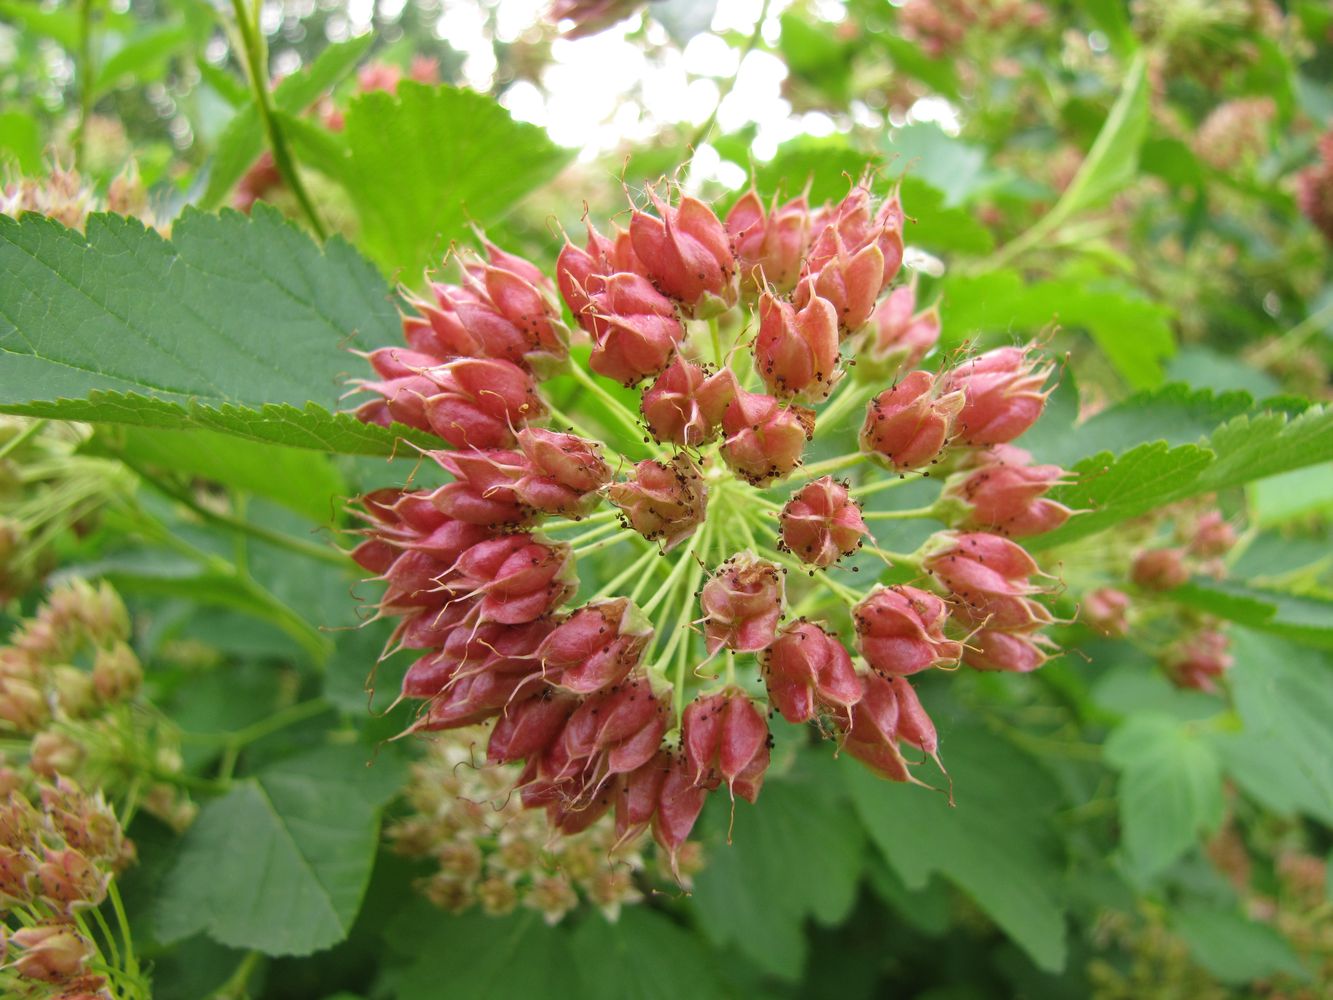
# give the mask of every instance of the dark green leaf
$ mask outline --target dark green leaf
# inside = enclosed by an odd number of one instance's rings
[[[1271,925],[1253,920],[1236,911],[1187,906],[1172,916],[1174,928],[1186,942],[1193,957],[1201,966],[1224,983],[1240,985],[1278,975],[1291,976],[1305,982],[1309,977],[1289,942]]]
[[[661,915],[645,907],[636,906],[625,908],[613,924],[596,914],[587,915],[572,935],[572,951],[579,978],[579,997],[585,1000],[678,1000],[681,996],[701,1000],[720,1000],[727,995],[713,967],[713,959],[700,940]]]

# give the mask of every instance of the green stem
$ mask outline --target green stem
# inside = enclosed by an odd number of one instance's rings
[[[1252,364],[1259,365],[1265,364],[1277,359],[1297,348],[1307,339],[1321,330],[1325,325],[1326,321],[1333,317],[1333,302],[1330,302],[1291,328],[1287,332],[1253,353],[1250,358]]]
[[[827,433],[838,426],[838,423],[846,413],[864,402],[865,398],[875,393],[875,387],[848,378],[844,386],[816,417],[816,431],[823,430]]]
[[[702,579],[703,567],[699,563],[691,561],[691,570],[675,632],[671,640],[677,653],[675,668],[673,674],[673,708],[678,725],[683,717],[685,687],[685,671],[688,664],[692,634],[690,628],[694,607],[693,594],[698,588]],[[669,654],[662,657],[663,662],[668,659]]]
[[[935,508],[933,504],[925,507],[898,510],[876,511],[862,511],[862,518],[867,521],[888,520],[899,520],[929,518],[935,517]]]
[[[654,547],[650,547],[619,574],[606,583],[589,601],[595,601],[604,599],[612,595],[627,582],[634,578],[637,574],[641,574],[636,587],[636,592],[650,580],[653,574],[647,571],[649,566],[660,557],[659,551]]]
[[[227,734],[225,738],[226,743],[241,748],[291,726],[332,710],[333,706],[324,697],[317,697],[306,701],[296,703],[244,728]]]
[[[800,467],[788,481],[802,481],[812,479],[856,465],[865,460],[865,456],[861,452],[857,451]]]
[[[714,361],[720,370],[723,365],[723,359],[718,318],[715,316],[709,318],[708,322],[713,355]]]
[[[4,458],[42,430],[48,422],[43,419],[33,421],[21,432],[0,447],[0,459]]]
[[[565,530],[571,528],[585,528],[612,520],[620,516],[620,511],[616,509],[609,509],[597,512],[581,519],[559,518],[546,521],[538,525],[538,529],[544,533],[548,533]]]
[[[613,533],[628,531],[618,520],[609,520],[593,526],[584,532],[569,538],[561,539],[565,543],[570,545],[580,552],[582,546]]]
[[[659,589],[642,608],[645,615],[650,615],[673,590],[677,582],[692,562],[693,553],[700,543],[701,539],[706,533],[707,521],[703,528],[690,537],[678,560]]]
[[[600,385],[594,376],[577,363],[572,363],[569,367],[570,374],[590,392],[597,397],[636,440],[641,440],[645,430],[639,423],[638,417],[633,413],[617,398]]]
[[[257,109],[278,171],[296,199],[317,237],[322,241],[327,238],[327,231],[303,183],[292,159],[286,137],[279,124],[268,86],[268,75],[265,45],[258,23],[259,7],[256,3],[253,13],[247,9],[246,0],[232,0],[232,8],[235,16]]]
[[[103,938],[110,953],[110,966],[117,968],[121,967],[120,953],[116,941],[115,936],[101,911],[100,907],[92,907],[90,911],[100,930]]]
[[[116,920],[123,944],[125,963],[124,967],[129,976],[137,980],[139,976],[139,967],[137,958],[134,952],[132,934],[126,912],[114,879],[110,884],[108,894]]]
[[[613,525],[618,532],[616,535],[573,548],[571,553],[575,556],[579,556],[616,546],[632,539],[642,538],[636,532],[623,528],[619,525]]]
[[[247,985],[262,957],[259,951],[250,951],[241,959],[232,975],[208,997],[208,1000],[241,1000],[249,995]]]
[[[93,0],[78,0],[79,27],[77,60],[79,111],[79,116],[73,138],[75,169],[82,169],[85,161],[86,131],[93,103],[94,68],[92,54],[92,16]]]
[[[914,481],[915,477],[910,474],[885,474],[885,478],[851,487],[849,493],[859,500],[859,499],[891,489],[908,482]]]

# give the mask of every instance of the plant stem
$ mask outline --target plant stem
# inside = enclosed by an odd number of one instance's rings
[[[800,467],[791,478],[800,481],[812,479],[853,466],[863,461],[865,457],[861,452],[857,451]]]
[[[0,447],[0,459],[4,458],[38,433],[48,422],[44,419],[34,420],[21,432]]]
[[[575,379],[597,397],[636,440],[641,440],[644,432],[643,428],[638,421],[638,417],[627,408],[623,403],[604,388],[590,373],[577,363],[569,364],[569,370]]]
[[[253,13],[247,9],[246,0],[231,0],[235,16],[258,113],[269,142],[275,165],[283,179],[296,198],[312,229],[322,242],[327,236],[327,231],[297,171],[288,146],[286,137],[280,126],[268,87],[266,48],[259,26],[259,4],[255,5]]]
[[[1319,331],[1329,319],[1333,318],[1333,300],[1326,305],[1312,313],[1285,333],[1250,355],[1250,364],[1261,365],[1277,359],[1297,348],[1307,339]]]
[[[913,477],[906,474],[889,474],[882,479],[852,487],[848,492],[858,499],[891,489],[908,482],[913,481]]]
[[[247,984],[261,958],[261,953],[251,950],[241,959],[232,975],[208,997],[208,1000],[241,1000],[248,995]]]
[[[681,554],[681,558],[676,563],[659,589],[642,609],[646,615],[650,615],[662,602],[673,589],[683,573],[692,561],[693,553],[700,543],[701,538],[706,534],[707,522],[704,527],[691,536]]]
[[[862,518],[867,521],[886,520],[896,520],[930,518],[934,516],[935,510],[934,505],[923,507],[897,510],[877,511],[862,511]]]
[[[139,967],[137,958],[134,952],[132,934],[124,905],[114,880],[109,884],[108,895],[111,903],[123,944],[125,963],[124,967],[128,975],[138,980],[139,975]]]
[[[616,591],[637,574],[641,575],[635,590],[646,584],[652,575],[647,569],[652,562],[660,557],[658,550],[654,547],[650,547],[619,574],[609,581],[589,600],[594,601],[604,599],[615,594]]]
[[[816,421],[817,434],[821,428],[827,431],[833,429],[847,412],[863,402],[863,398],[874,394],[875,388],[848,378],[844,386],[817,416]]]
[[[549,520],[538,525],[538,530],[547,533],[578,527],[585,528],[612,520],[621,515],[618,509],[608,509],[591,514],[581,519],[561,518]]]
[[[82,169],[85,159],[86,132],[93,102],[94,68],[92,54],[92,16],[93,0],[78,0],[79,31],[77,60],[79,111],[79,116],[73,138],[75,168]]]
[[[579,556],[616,546],[632,539],[641,537],[634,531],[622,528],[618,525],[614,525],[619,534],[593,542],[572,549],[572,555]]]
[[[628,530],[618,520],[606,520],[589,528],[584,532],[561,541],[574,547],[576,551],[580,551],[583,546],[607,535]]]

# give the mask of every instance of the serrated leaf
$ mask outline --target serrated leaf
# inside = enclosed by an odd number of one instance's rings
[[[645,907],[634,906],[624,909],[613,924],[592,913],[583,919],[572,935],[572,952],[579,979],[579,997],[583,1000],[677,1000],[682,996],[697,1000],[720,1000],[728,995],[713,966],[713,959],[698,937],[686,932],[672,921]]]
[[[223,797],[206,804],[187,834],[176,865],[165,879],[155,911],[155,927],[164,942],[178,941],[203,931],[220,943],[272,955],[306,955],[330,946],[345,938],[353,923],[373,867],[377,843],[379,794],[370,795],[358,781],[346,748],[323,748],[265,769],[257,777],[240,782]],[[340,769],[318,760],[326,755],[343,761]]]
[[[372,92],[354,99],[346,114],[347,161],[342,179],[361,218],[363,246],[389,274],[405,268],[408,281],[442,256],[451,241],[464,235],[468,223],[486,224],[501,218],[526,194],[555,175],[569,155],[551,143],[541,128],[515,121],[493,99],[473,91],[403,81],[395,94]]]
[[[1220,734],[1214,740],[1229,773],[1250,795],[1281,813],[1303,812],[1333,824],[1333,774],[1328,765],[1333,758],[1333,735],[1327,723],[1333,716],[1333,662],[1328,655],[1243,629],[1234,630],[1232,651],[1235,662],[1229,674],[1232,695],[1243,724],[1242,732]]]
[[[1291,976],[1306,982],[1309,976],[1288,940],[1273,926],[1253,920],[1236,911],[1187,906],[1172,915],[1173,928],[1185,941],[1195,961],[1222,982],[1239,985],[1279,975]]]
[[[715,945],[734,947],[770,974],[789,979],[799,978],[807,954],[803,925],[808,916],[828,925],[844,918],[854,902],[863,856],[862,834],[854,823],[833,821],[840,809],[827,784],[808,780],[773,780],[765,784],[758,807],[737,800],[730,846],[725,842],[732,815],[726,796],[714,796],[703,822],[708,865],[695,879],[693,894],[696,919]]]
[[[945,796],[914,787],[885,782],[848,759],[844,773],[855,807],[871,838],[910,891],[925,889],[934,873],[939,873],[965,891],[1043,970],[1058,971],[1065,964],[1066,946],[1060,883],[1064,867],[1052,820],[1061,800],[1055,783],[1033,760],[1002,739],[976,729],[958,729],[946,735],[941,750],[953,781],[956,807],[951,809]]]
[[[390,292],[371,265],[339,238],[321,248],[275,212],[260,207],[250,219],[232,211],[215,216],[189,211],[176,223],[170,242],[135,220],[109,215],[92,216],[86,237],[39,216],[0,220],[0,297],[7,305],[0,322],[0,411],[67,419],[209,429],[293,446],[388,455],[403,431],[366,427],[347,414],[330,414],[364,363],[347,348],[395,342],[400,332]]]
[[[1126,856],[1136,872],[1145,877],[1153,877],[1168,867],[1221,823],[1224,807],[1221,769],[1213,746],[1183,723],[1171,717],[1145,714],[1132,716],[1111,734],[1104,748],[1107,761],[1121,772],[1117,793]]]
[[[362,36],[327,46],[309,65],[286,77],[274,89],[273,100],[275,108],[289,115],[299,115],[355,68],[375,39],[373,32]],[[258,110],[252,101],[235,114],[220,137],[212,161],[206,190],[200,201],[201,207],[212,209],[218,207],[265,148],[265,138]]]

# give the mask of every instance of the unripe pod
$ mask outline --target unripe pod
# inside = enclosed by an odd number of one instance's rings
[[[639,461],[629,481],[611,484],[608,493],[610,501],[624,512],[632,528],[648,540],[660,540],[664,551],[669,550],[693,534],[705,518],[707,493],[701,469],[684,452],[675,455],[669,465],[650,460]]]
[[[764,653],[761,662],[770,701],[790,723],[810,721],[820,707],[845,710],[856,703],[863,694],[864,682],[857,674],[849,654],[837,637],[817,624],[801,619],[788,624]]]
[[[616,847],[632,842],[647,829],[655,814],[664,781],[671,768],[671,756],[665,751],[659,749],[652,759],[620,780],[615,805]]]
[[[99,905],[105,897],[110,877],[108,873],[101,872],[85,855],[71,848],[56,850],[47,847],[44,861],[38,866],[37,876],[42,896],[55,908],[67,913],[79,908]]]
[[[842,747],[878,775],[889,780],[903,782],[915,782],[898,745],[901,709],[896,690],[889,680],[875,673],[866,678],[865,692],[861,700],[850,710],[850,716],[844,724],[845,737]]]
[[[1144,549],[1135,558],[1131,567],[1130,576],[1134,583],[1146,589],[1156,591],[1167,591],[1183,585],[1189,581],[1189,571],[1184,562],[1184,552],[1177,548]]]
[[[948,617],[948,608],[944,601],[934,594],[908,585],[877,587],[853,609],[857,649],[875,671],[887,675],[910,675],[932,667],[956,663],[963,652],[962,644],[944,637],[943,627]]]
[[[0,844],[0,895],[24,903],[30,902],[34,897],[35,878],[37,870],[37,861],[31,852],[31,847],[9,838],[4,844]]]
[[[785,580],[779,567],[746,552],[732,557],[721,565],[703,588],[700,600],[704,613],[706,647],[710,655],[725,646],[737,652],[755,652],[765,649],[775,638],[777,625],[782,613]]]
[[[1170,679],[1178,686],[1209,693],[1216,691],[1216,680],[1232,666],[1233,658],[1229,653],[1229,640],[1226,634],[1214,628],[1206,628],[1173,644],[1164,655],[1163,661]]]
[[[558,782],[585,776],[591,788],[596,791],[609,778],[630,773],[647,764],[657,753],[667,727],[668,705],[655,695],[647,678],[640,676],[597,692],[584,700],[566,722],[558,739],[542,760],[539,771],[546,780]]]
[[[457,570],[464,583],[473,585],[472,593],[481,597],[478,609],[481,621],[505,624],[518,624],[535,620],[557,607],[577,589],[577,577],[569,545],[539,542],[530,535],[518,534],[494,539],[474,545],[458,561]]]
[[[450,519],[470,524],[492,526],[521,524],[530,519],[531,511],[522,504],[513,487],[527,467],[523,456],[515,451],[493,449],[488,450],[432,451],[425,453],[456,479],[429,494],[432,505]]]
[[[119,642],[112,646],[99,649],[95,657],[92,672],[92,683],[99,699],[104,703],[123,700],[133,696],[142,684],[143,672],[138,659],[127,644]]]
[[[719,779],[725,782],[733,795],[739,794],[748,801],[755,802],[770,758],[768,727],[763,715],[744,692],[733,687],[717,694],[697,697],[685,709],[682,722],[682,747],[695,784],[705,786]]]
[[[83,746],[64,732],[57,730],[46,730],[35,735],[31,744],[29,763],[35,773],[49,780],[53,779],[59,774],[73,773],[85,759],[86,752]]]
[[[991,351],[964,362],[947,376],[946,387],[948,391],[961,391],[965,397],[965,403],[958,415],[956,425],[959,439],[964,443],[976,446],[1006,443],[1021,435],[1034,424],[1043,411],[1049,391],[1042,391],[1054,366],[1031,361],[1025,348],[1008,347]]]
[[[531,696],[505,707],[491,733],[487,747],[487,760],[491,763],[507,763],[536,756],[545,751],[558,737],[566,721],[578,705],[578,699],[543,687]]]
[[[832,305],[817,296],[812,298],[799,310],[775,297],[771,291],[765,291],[759,301],[760,326],[754,347],[755,364],[771,393],[783,397],[797,396],[814,402],[825,399],[841,376],[837,317]]]
[[[955,421],[965,402],[961,393],[950,392],[938,397],[934,395],[935,378],[927,371],[913,371],[897,384],[881,393],[869,404],[860,436],[861,450],[896,470],[909,470],[924,467],[936,459],[949,439]]]
[[[774,397],[751,393],[738,388],[736,396],[727,407],[723,417],[724,440],[722,454],[729,467],[753,485],[764,486],[792,472],[798,465],[805,446],[814,433],[815,411],[799,406],[783,407]]]
[[[683,755],[673,757],[658,790],[658,798],[652,821],[653,835],[658,844],[666,851],[673,873],[677,873],[677,861],[680,850],[693,828],[703,807],[708,789],[695,783],[692,769]]]
[[[1050,657],[1044,650],[1050,647],[1050,641],[1040,634],[1017,631],[986,628],[979,631],[970,637],[964,651],[963,662],[972,667],[979,670],[1027,673],[1040,668]]]
[[[985,609],[992,598],[1023,597],[1036,592],[1037,588],[1028,579],[1040,570],[1026,550],[1013,541],[994,534],[982,532],[961,533],[941,531],[927,543],[923,566],[963,603],[977,609]]]
[[[736,269],[726,228],[709,207],[699,200],[684,195],[675,208],[663,202],[649,185],[647,193],[660,219],[636,210],[631,216],[630,234],[635,253],[653,284],[665,294],[678,301],[694,317],[709,317],[730,308],[737,302]]]
[[[1237,538],[1236,532],[1219,511],[1208,511],[1200,516],[1194,526],[1193,534],[1188,543],[1189,554],[1204,558],[1217,558],[1226,555],[1235,545]]]
[[[864,537],[870,534],[862,518],[859,506],[851,499],[846,487],[828,475],[806,484],[783,508],[780,517],[782,544],[803,562],[821,568],[830,566],[843,556],[849,555],[858,549]]]

